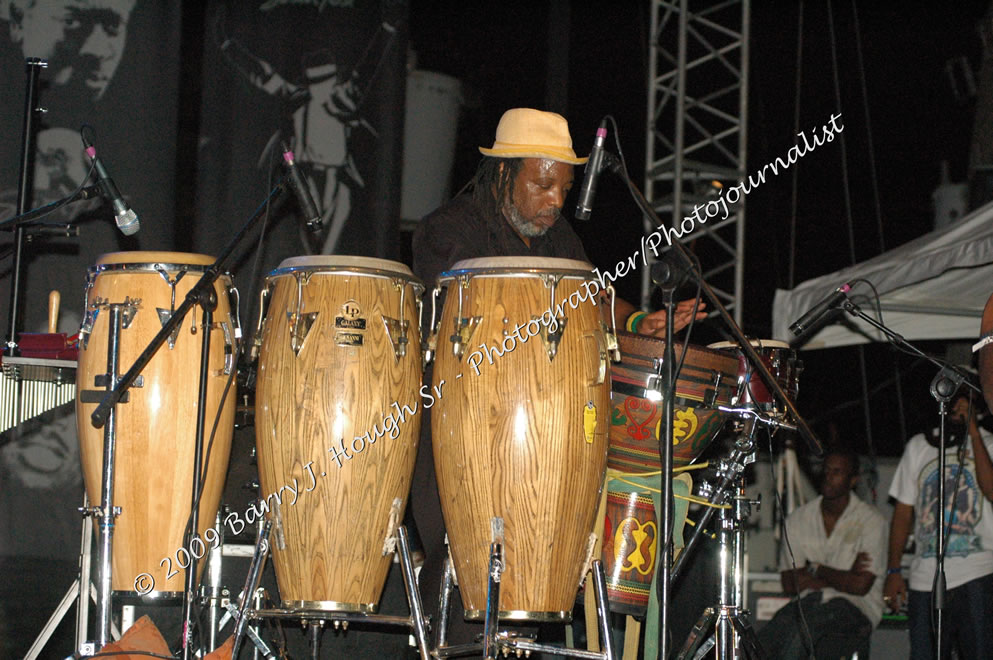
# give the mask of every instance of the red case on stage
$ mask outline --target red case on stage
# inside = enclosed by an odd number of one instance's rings
[[[19,347],[21,357],[66,360],[77,360],[78,354],[78,335],[69,336],[64,333],[20,333],[18,348]]]

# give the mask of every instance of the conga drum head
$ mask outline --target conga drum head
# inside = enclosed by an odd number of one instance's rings
[[[111,266],[119,266],[126,270],[145,270],[156,265],[163,266],[174,264],[185,266],[208,266],[214,263],[216,258],[208,255],[167,251],[125,251],[123,252],[106,253],[99,256],[93,269],[97,271],[109,270]],[[188,270],[201,272],[205,269],[197,269],[193,268]]]
[[[345,271],[353,270],[358,272],[381,273],[385,275],[399,275],[414,279],[413,274],[408,266],[399,262],[385,259],[345,255],[314,255],[310,256],[298,256],[284,259],[269,277],[273,277],[299,270],[319,270],[328,272]]]
[[[518,273],[524,276],[530,272],[545,271],[579,275],[589,277],[593,269],[592,265],[584,261],[559,258],[525,257],[486,257],[484,258],[474,258],[458,261],[449,270],[442,274],[440,278],[450,278],[462,272],[470,272],[476,276],[484,275],[488,271],[498,271],[506,273]]]

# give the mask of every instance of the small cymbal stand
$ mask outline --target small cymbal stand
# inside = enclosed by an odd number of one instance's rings
[[[743,600],[745,525],[751,513],[751,506],[759,504],[748,499],[745,494],[744,467],[755,460],[755,432],[760,423],[775,428],[796,429],[781,420],[763,416],[750,409],[719,406],[721,411],[737,415],[744,421],[730,456],[719,463],[717,485],[709,491],[707,507],[673,568],[673,580],[677,580],[691,550],[695,548],[703,530],[717,508],[721,511],[717,537],[720,547],[720,585],[717,604],[704,610],[676,657],[680,660],[700,658],[713,648],[718,660],[730,660],[742,657],[763,660],[765,656],[749,621]]]

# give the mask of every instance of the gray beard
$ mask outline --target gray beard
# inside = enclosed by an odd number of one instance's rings
[[[549,227],[541,226],[533,223],[522,216],[516,206],[510,204],[505,209],[505,216],[514,229],[523,237],[530,238],[541,236],[548,232]]]

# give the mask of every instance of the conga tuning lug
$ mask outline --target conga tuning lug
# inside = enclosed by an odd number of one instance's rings
[[[99,313],[99,309],[95,307],[86,310],[83,322],[80,329],[80,341],[84,350],[87,350],[89,338],[95,324]]]
[[[262,347],[266,315],[267,317],[269,295],[272,286],[271,282],[267,281],[266,285],[261,291],[259,297],[259,314],[253,341],[249,353],[250,362],[255,362],[258,358],[259,353]]]
[[[616,363],[621,361],[621,353],[616,333],[611,329],[607,328],[606,324],[601,322],[601,326],[603,330],[606,341],[606,349],[610,356],[611,361]]]
[[[214,326],[219,328],[223,333],[225,345],[224,350],[225,358],[224,369],[214,375],[230,375],[234,367],[235,349],[234,351],[235,341],[230,325],[226,322],[214,323]]]
[[[407,334],[409,327],[409,321],[383,316],[383,320],[387,334],[393,347],[395,359],[398,360],[406,355],[408,340]]]
[[[451,335],[450,340],[453,345],[453,354],[457,359],[461,360],[476,328],[482,319],[482,315],[472,317],[460,317],[455,319],[455,332]]]
[[[549,325],[545,332],[539,333],[550,362],[553,361],[557,353],[568,319],[567,317],[557,317],[553,323]],[[550,330],[553,325],[557,328],[555,331]]]
[[[293,312],[286,312],[290,331],[290,345],[295,355],[298,356],[315,321],[320,312],[312,312],[300,314]]]
[[[156,308],[159,319],[162,326],[166,325],[172,316],[173,312],[172,310],[161,308]],[[170,334],[168,338],[168,343],[170,350],[174,349],[176,340],[180,331],[181,324],[177,324],[176,326]]]

